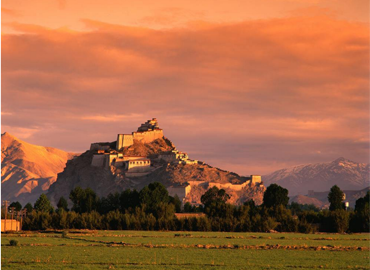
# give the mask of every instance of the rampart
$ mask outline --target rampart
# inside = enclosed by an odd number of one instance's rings
[[[178,196],[181,201],[183,201],[188,194],[190,193],[191,189],[191,185],[189,184],[185,185],[179,186],[172,186],[167,188],[169,195],[173,197],[176,195]]]
[[[156,130],[147,131],[143,131],[133,132],[133,140],[135,140],[139,141],[143,143],[149,143],[157,139],[162,138],[163,138],[163,130],[161,129],[154,129]]]
[[[118,150],[122,150],[123,147],[127,147],[133,145],[133,135],[129,134],[118,134],[117,136],[116,149]]]
[[[149,143],[157,139],[163,138],[163,130],[158,127],[158,122],[154,117],[152,120],[148,120],[146,123],[142,124],[141,125],[136,132],[132,132],[132,134],[117,134],[116,150],[121,151],[124,147],[128,147],[134,144],[134,140],[136,140],[142,143]]]

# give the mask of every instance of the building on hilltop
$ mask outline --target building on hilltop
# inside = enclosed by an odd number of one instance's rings
[[[124,147],[128,147],[132,145],[133,145],[133,141],[135,140],[139,141],[143,143],[149,143],[157,139],[162,138],[163,138],[163,130],[159,128],[158,122],[156,118],[152,118],[152,120],[149,120],[142,124],[141,125],[137,130],[137,132],[132,132],[132,134],[118,134],[117,136],[116,149],[117,151],[121,151]]]
[[[152,118],[152,120],[149,120],[142,124],[141,125],[138,129],[137,131],[151,131],[156,129],[160,129],[159,128],[158,122],[156,118]]]
[[[187,164],[196,164],[199,162],[196,160],[190,160],[188,156],[185,152],[181,152],[175,149],[171,151],[163,153],[158,156],[158,159],[163,160],[170,163]]]
[[[91,166],[96,167],[104,167],[109,169],[110,165],[128,172],[151,172],[151,161],[149,158],[142,156],[125,156],[121,153],[107,153],[99,154],[100,153],[93,155]]]

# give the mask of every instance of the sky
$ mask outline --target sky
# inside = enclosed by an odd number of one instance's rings
[[[269,173],[279,169],[307,163],[329,162],[341,157],[360,162],[369,162],[369,2],[365,0],[260,0],[256,1],[236,0],[158,1],[92,0],[2,0],[2,50],[1,129],[30,143],[53,147],[72,152],[85,152],[92,142],[115,141],[118,133],[130,133],[146,120],[156,117],[165,134],[180,150],[188,153],[190,158],[204,161],[211,165],[244,175]]]

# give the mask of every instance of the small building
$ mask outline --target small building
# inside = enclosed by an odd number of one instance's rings
[[[158,159],[163,160],[170,163],[187,164],[196,164],[199,162],[196,160],[190,160],[186,152],[181,152],[175,149],[171,151],[163,153],[159,155],[158,154]]]
[[[262,181],[262,179],[260,175],[251,175],[250,178],[252,180],[250,180],[252,184],[261,183]]]
[[[125,161],[125,169],[129,172],[146,172],[150,171],[150,167],[151,163],[150,159],[146,158],[141,158],[143,159],[139,159],[129,160]]]
[[[1,232],[10,231],[20,231],[21,229],[20,225],[20,221],[18,221],[14,219],[1,219]]]

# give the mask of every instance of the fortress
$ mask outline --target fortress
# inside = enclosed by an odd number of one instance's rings
[[[157,139],[162,138],[163,138],[163,130],[159,128],[157,119],[153,118],[152,120],[149,120],[143,124],[138,128],[137,132],[132,132],[132,134],[118,134],[117,137],[116,150],[120,151],[121,150],[125,147],[127,147],[133,145],[133,141],[135,140],[139,141],[143,143],[149,143]]]
[[[150,159],[146,157],[130,156],[123,156],[123,150],[133,145],[135,141],[146,144],[154,141],[163,138],[163,130],[159,128],[158,122],[156,118],[153,118],[140,125],[136,132],[132,132],[132,134],[118,134],[116,143],[92,143],[90,149],[90,150],[95,152],[92,160],[91,165],[95,167],[103,167],[108,168],[111,166],[130,173],[141,173],[136,176],[138,176],[152,172],[151,164],[152,164]],[[174,149],[175,150],[160,153],[155,160],[158,161],[162,160],[174,164],[197,164],[198,161],[189,159],[187,154]],[[132,177],[135,174],[131,174]]]
[[[92,143],[90,149],[93,153],[91,164],[92,167],[97,167],[109,169],[116,174],[124,175],[126,177],[139,177],[147,175],[164,166],[164,163],[176,165],[177,164],[187,165],[200,164],[204,164],[195,160],[191,160],[186,153],[179,151],[172,146],[172,150],[159,152],[149,157],[145,156],[139,156],[127,155],[127,148],[130,153],[130,147],[134,145],[134,141],[147,144],[159,139],[163,139],[163,130],[159,128],[158,122],[156,118],[152,118],[141,125],[137,130],[131,134],[117,134],[117,141],[111,143],[107,142],[101,143]],[[241,191],[250,187],[256,186],[264,186],[260,176],[256,175],[252,175],[244,182],[239,184],[197,181],[190,179],[184,183],[167,187],[168,191],[171,196],[177,195],[184,203],[192,190],[199,187],[204,190],[214,187],[234,191]]]

